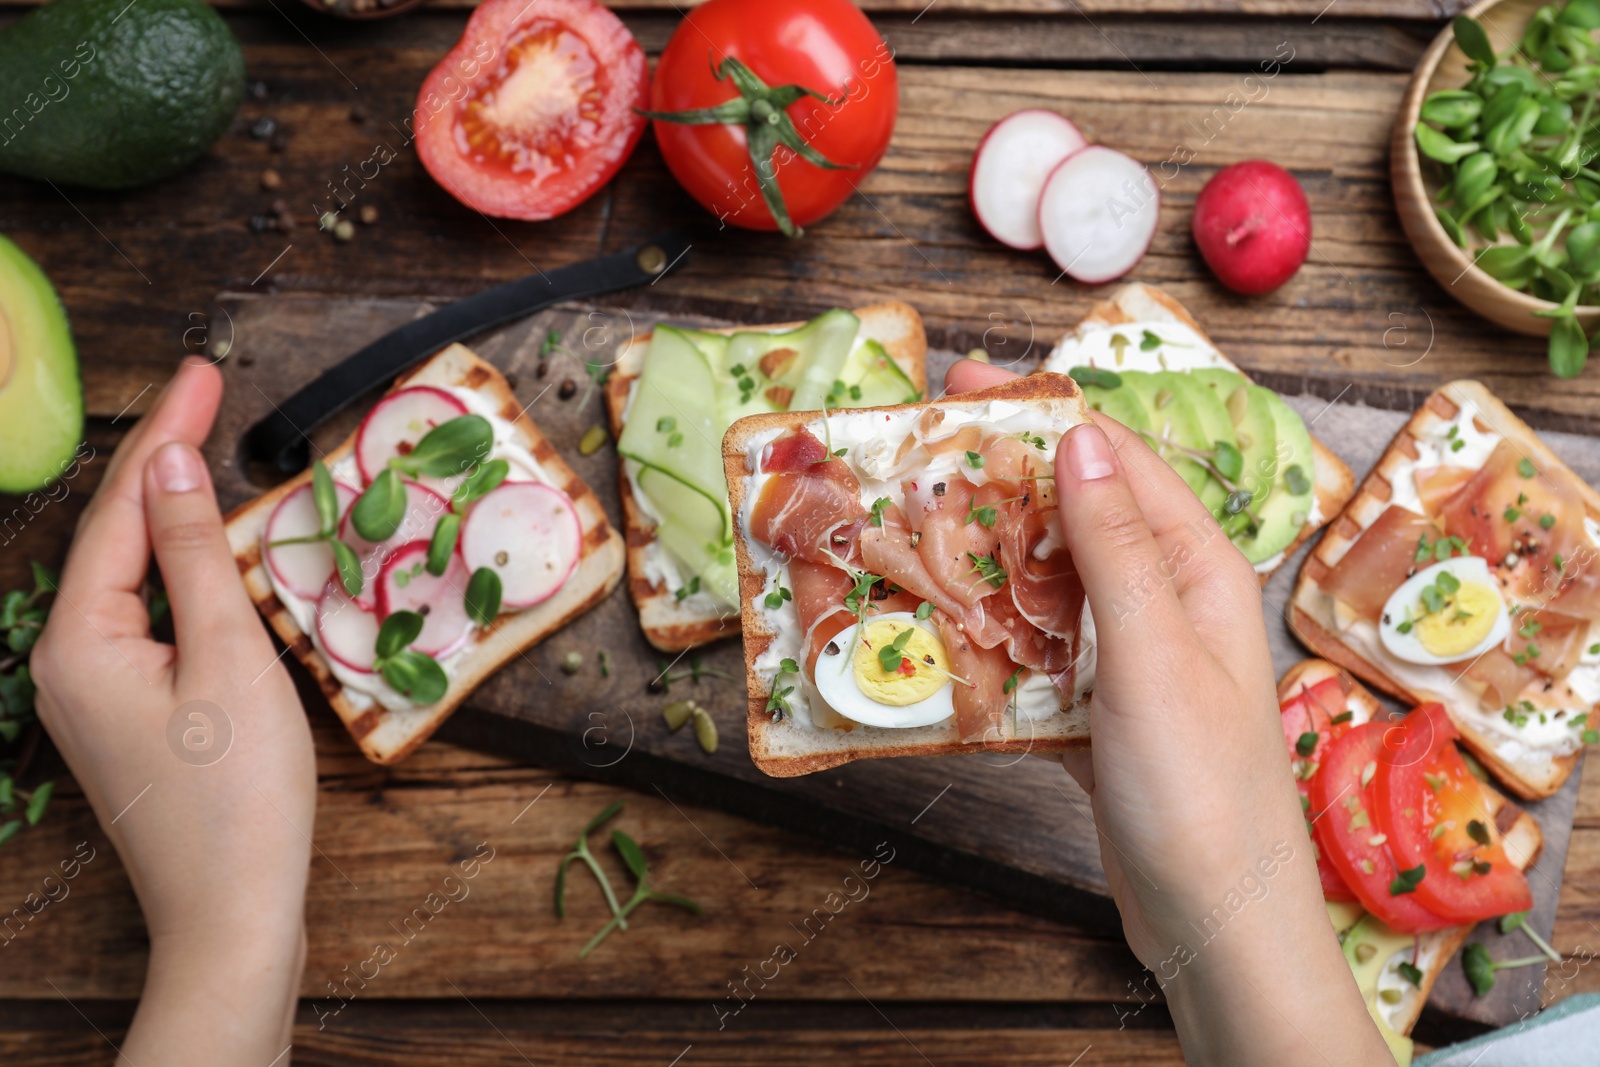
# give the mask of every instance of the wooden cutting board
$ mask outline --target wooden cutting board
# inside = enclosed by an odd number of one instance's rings
[[[1121,929],[1100,862],[1101,842],[1084,795],[1053,761],[1006,755],[864,761],[798,779],[770,779],[747,757],[742,652],[736,639],[670,661],[647,645],[623,587],[601,605],[497,673],[444,725],[440,737],[656,793],[671,801],[715,805],[849,849],[869,849],[887,839],[907,865],[1051,918],[1106,931]],[[225,401],[208,452],[224,509],[242,503],[271,483],[242,468],[235,451],[244,429],[325,368],[379,335],[434,308],[423,300],[359,300],[224,293],[216,299],[208,336],[227,345]],[[590,427],[605,424],[599,389],[593,388],[584,361],[607,364],[629,339],[667,316],[635,308],[574,306],[554,309],[468,342],[479,354],[503,369],[533,418],[596,491],[617,524],[616,456],[609,444],[590,456],[578,455],[576,443]],[[1360,476],[1369,468],[1408,414],[1291,395],[1288,399]],[[1505,972],[1490,997],[1473,998],[1457,965],[1436,986],[1431,1005],[1451,1014],[1500,1026],[1539,1007],[1540,968]],[[1546,846],[1530,877],[1536,902],[1532,922],[1548,938],[1553,923],[1579,783],[1576,773],[1556,797],[1528,806],[1543,826]],[[1283,567],[1263,595],[1279,673],[1306,655],[1281,621],[1299,556]],[[688,729],[673,735],[660,719],[663,705],[688,696],[712,712],[721,740],[715,754],[703,753]],[[1548,433],[1545,438],[1588,482],[1600,481],[1600,440]],[[330,448],[354,427],[375,396],[364,398],[311,435],[320,448]],[[1529,954],[1527,941],[1500,943],[1488,924],[1478,933],[1497,957]],[[955,353],[930,352],[928,380],[938,384]],[[730,878],[748,880],[736,855],[726,855]],[[666,668],[673,681],[667,694],[650,687]],[[713,320],[675,313],[674,322],[715,326]],[[564,348],[540,357],[551,330]],[[562,666],[574,653],[580,665],[569,673]]]

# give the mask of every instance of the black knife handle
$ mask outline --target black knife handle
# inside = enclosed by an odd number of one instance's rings
[[[455,302],[388,332],[332,367],[285,400],[274,404],[274,410],[248,429],[241,440],[244,460],[271,464],[285,474],[295,474],[309,463],[310,432],[365,392],[392,380],[413,364],[450,344],[489,328],[527,316],[558,302],[575,300],[653,282],[683,261],[690,247],[684,234],[669,233],[613,254],[517,279]]]

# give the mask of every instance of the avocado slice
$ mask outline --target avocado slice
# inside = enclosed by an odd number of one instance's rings
[[[1325,905],[1331,922],[1342,943],[1345,934],[1363,917],[1367,914],[1359,903],[1325,900]]]
[[[1413,1043],[1410,1038],[1396,1033],[1390,1029],[1377,1008],[1377,982],[1388,960],[1396,953],[1410,949],[1415,942],[1415,936],[1396,933],[1374,916],[1368,915],[1357,923],[1344,937],[1343,950],[1370,1013],[1400,1067],[1409,1067],[1413,1053]]]
[[[1247,529],[1234,536],[1234,542],[1254,564],[1270,559],[1288,547],[1306,523],[1315,503],[1314,481],[1315,469],[1310,435],[1299,415],[1275,393],[1265,388],[1251,386],[1250,402],[1262,404],[1271,417],[1276,437],[1275,452],[1267,466],[1259,468],[1270,481],[1271,488],[1261,505],[1251,504],[1259,523],[1254,531]]]
[[[1209,452],[1220,442],[1236,446],[1235,429],[1226,407],[1213,391],[1189,373],[1167,371],[1154,374],[1159,387],[1181,395],[1196,414],[1204,440],[1196,447]],[[1205,482],[1198,491],[1201,501],[1214,515],[1221,515],[1229,490],[1209,472]]]
[[[53,0],[0,31],[0,97],[8,110],[0,114],[0,170],[55,183],[110,189],[136,187],[180,172],[197,159],[228,128],[245,92],[245,67],[241,47],[229,28],[212,8],[198,0]]]
[[[62,475],[71,466],[84,432],[84,406],[76,353],[65,311],[47,276],[17,245],[0,235],[0,492],[20,494],[36,490]]]
[[[1122,388],[1131,390],[1141,403],[1150,420],[1146,439],[1198,496],[1212,479],[1206,468],[1179,450],[1161,442],[1167,442],[1195,449],[1209,448],[1199,416],[1189,402],[1186,393],[1181,393],[1161,383],[1159,373],[1125,371],[1121,373]]]
[[[1081,388],[1086,403],[1091,409],[1107,415],[1134,432],[1143,434],[1150,431],[1150,417],[1136,391],[1121,385],[1110,387],[1084,384]]]

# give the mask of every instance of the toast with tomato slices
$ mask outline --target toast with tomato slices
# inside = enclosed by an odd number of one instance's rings
[[[1010,706],[991,719],[981,739],[963,738],[962,711],[916,725],[868,725],[840,714],[821,701],[812,676],[782,672],[791,655],[814,660],[843,651],[832,638],[822,636],[818,626],[840,611],[858,611],[857,620],[897,611],[909,617],[918,604],[913,591],[885,575],[850,606],[848,596],[813,613],[793,568],[806,560],[787,559],[754,536],[755,517],[763,506],[759,480],[766,477],[774,440],[810,435],[820,458],[803,469],[819,470],[843,463],[853,479],[872,456],[882,465],[922,455],[903,438],[899,449],[885,447],[890,421],[904,420],[956,439],[964,431],[938,428],[956,426],[978,431],[986,443],[952,444],[951,449],[985,447],[1000,436],[1015,438],[1037,451],[1038,471],[1049,471],[1059,434],[1089,419],[1078,386],[1064,375],[1032,375],[989,388],[935,401],[830,412],[791,412],[754,415],[736,421],[723,440],[723,456],[733,509],[748,691],[748,736],[752,760],[766,775],[794,777],[866,758],[983,753],[1057,752],[1089,744],[1089,694],[1093,679],[1093,628],[1078,584],[1070,608],[1072,632],[1062,673],[1015,670],[1003,692],[1013,694]],[[869,501],[856,499],[862,539],[872,524],[885,542],[897,521],[887,499],[871,502],[873,519],[866,518]],[[946,601],[933,611],[933,595],[914,618],[938,624],[940,640],[961,630],[976,644],[970,615],[959,625],[945,617]],[[952,500],[959,489],[955,476],[918,474],[910,490],[944,498],[947,479]],[[1058,562],[1065,547],[1044,545],[1052,550],[1037,556],[1031,546],[1021,558]],[[1025,689],[1039,698],[1024,713],[1019,696]],[[949,513],[958,516],[982,502],[975,496]],[[922,502],[924,530],[939,505]],[[853,425],[856,445],[840,448],[847,425]],[[947,670],[942,673],[957,688],[963,680]],[[865,565],[846,573],[858,584]],[[915,550],[921,531],[902,541]],[[1054,489],[1040,488],[1040,508]],[[824,538],[833,546],[841,534],[834,530]],[[803,701],[805,715],[797,717],[793,703]],[[878,466],[879,478],[899,478]],[[952,669],[964,661],[951,654]]]
[[[1471,933],[1474,926],[1462,925],[1417,935],[1415,966],[1423,973],[1420,985],[1401,984],[1397,987],[1401,1000],[1393,1009],[1398,1034],[1410,1034],[1440,974]],[[1285,673],[1277,686],[1280,705],[1286,705],[1298,695],[1326,680],[1337,679],[1346,699],[1345,708],[1355,725],[1386,716],[1378,699],[1345,670],[1327,660],[1312,659],[1299,662]],[[1494,823],[1508,858],[1520,869],[1526,872],[1537,861],[1544,839],[1537,821],[1485,781],[1482,785],[1486,820]]]
[[[577,565],[553,595],[526,610],[504,611],[449,668],[449,686],[443,698],[431,704],[392,709],[342,684],[321,651],[276,594],[263,559],[262,542],[267,523],[280,501],[312,480],[310,469],[230,513],[225,522],[228,539],[250,597],[273,630],[308,670],[364,754],[372,762],[388,765],[403,759],[436,730],[464,699],[495,671],[601,601],[620,581],[624,564],[624,546],[591,488],[574,472],[528,416],[501,372],[461,344],[453,344],[398,379],[386,395],[414,385],[468,389],[487,402],[487,407],[512,426],[516,441],[535,459],[548,481],[572,500],[581,533]],[[358,435],[354,432],[322,458],[331,467],[352,453]]]
[[[618,455],[619,489],[627,545],[628,589],[639,615],[641,628],[650,644],[661,651],[674,653],[740,634],[740,619],[738,613],[721,613],[697,598],[676,596],[650,562],[651,553],[665,550],[657,543],[655,520],[641,506],[627,459]],[[855,309],[860,322],[860,335],[880,343],[918,391],[926,393],[926,339],[919,314],[907,304],[891,301]],[[605,398],[613,439],[621,439],[628,410],[653,334],[647,333],[633,339],[620,353],[605,384]],[[771,325],[721,327],[707,332],[730,334],[742,332],[780,333],[804,324],[791,322]]]
[[[1311,649],[1379,689],[1416,704],[1439,700],[1450,714],[1466,746],[1511,792],[1528,800],[1554,795],[1578,764],[1583,730],[1600,724],[1600,705],[1585,696],[1590,673],[1600,681],[1600,621],[1593,621],[1600,593],[1600,494],[1577,478],[1525,423],[1478,381],[1455,381],[1432,393],[1401,430],[1303,565],[1288,612],[1290,626]],[[1441,534],[1460,536],[1472,555],[1497,554],[1500,539],[1509,535],[1522,551],[1487,560],[1506,602],[1516,610],[1504,645],[1485,649],[1440,677],[1389,654],[1380,638],[1392,619],[1365,620],[1351,604],[1368,600],[1362,583],[1379,584],[1385,558],[1409,577],[1455,552],[1425,553],[1419,540],[1428,535],[1437,549]],[[1488,448],[1492,439],[1516,465],[1507,480],[1527,479],[1515,496],[1500,502],[1498,483],[1475,489],[1495,461],[1494,451],[1477,466],[1454,467],[1448,459]],[[1557,718],[1572,726],[1552,747],[1523,742],[1530,725],[1546,732]],[[1582,513],[1558,518],[1539,509],[1548,490]],[[1573,529],[1581,541],[1563,557],[1551,538]],[[1546,555],[1548,566],[1530,590],[1527,570]],[[1560,650],[1549,639],[1563,619]],[[1547,670],[1566,672],[1548,679],[1540,673],[1541,658]],[[1365,615],[1388,591],[1376,591]],[[1367,625],[1380,637],[1376,644],[1366,636]],[[1465,499],[1481,491],[1482,501]]]
[[[1108,298],[1094,305],[1074,329],[1042,363],[1039,369],[1066,374],[1077,360],[1071,348],[1073,340],[1109,327],[1138,323],[1176,323],[1193,331],[1208,345],[1215,346],[1193,315],[1177,300],[1159,288],[1141,283],[1131,283],[1120,288]],[[1313,457],[1312,487],[1316,503],[1315,510],[1307,514],[1297,533],[1270,565],[1264,563],[1256,568],[1264,586],[1277,568],[1345,506],[1354,491],[1355,479],[1349,467],[1318,439],[1309,434]],[[1221,368],[1234,372],[1249,383],[1249,376],[1219,351],[1217,357]]]

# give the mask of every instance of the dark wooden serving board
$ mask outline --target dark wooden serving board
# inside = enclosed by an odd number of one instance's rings
[[[749,761],[745,739],[745,696],[741,682],[712,678],[674,683],[671,697],[647,689],[667,660],[644,642],[626,592],[621,588],[600,606],[493,676],[440,731],[441,737],[656,793],[672,801],[713,805],[857,850],[889,839],[907,865],[1052,918],[1105,930],[1120,929],[1100,861],[1100,843],[1085,796],[1053,762],[1009,755],[864,761],[799,779],[769,779]],[[234,454],[243,429],[322,369],[384,332],[433,308],[425,301],[224,294],[212,311],[210,337],[227,343],[225,402],[208,450],[225,509],[246,501],[268,483],[251,481]],[[582,359],[606,364],[628,339],[665,317],[661,312],[620,305],[557,308],[473,340],[472,348],[505,371],[530,414],[593,488],[618,523],[615,452],[609,446],[585,458],[575,445],[588,427],[605,424],[598,390],[591,389]],[[1360,475],[1370,467],[1406,414],[1308,397],[1288,398]],[[1431,1005],[1452,1015],[1502,1025],[1539,1008],[1540,972],[1534,968],[1505,974],[1490,997],[1474,998],[1454,965],[1435,989]],[[1529,806],[1545,830],[1544,852],[1531,877],[1536,903],[1532,923],[1548,937],[1553,924],[1580,777],[1576,773],[1557,797]],[[707,756],[687,730],[673,735],[661,721],[661,706],[678,696],[691,696],[713,714],[721,737],[717,753]],[[1281,621],[1298,557],[1281,570],[1263,594],[1279,672],[1305,656]],[[1600,477],[1600,441],[1551,433],[1546,438],[1591,483]],[[730,639],[678,660],[671,671],[687,672],[694,661],[742,679],[743,661],[739,642]],[[329,448],[351,430],[373,398],[367,398],[312,434],[319,447]],[[560,332],[569,351],[552,353],[540,375],[540,345],[551,329]],[[1526,955],[1527,944],[1498,946],[1488,926],[1479,934],[1497,955]],[[932,352],[928,380],[937,383],[956,354]],[[730,878],[745,878],[737,855],[727,855]],[[583,666],[569,675],[560,666],[575,651]],[[609,675],[601,675],[598,653],[608,652]],[[577,387],[570,399],[560,399],[567,379]]]

